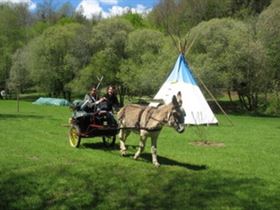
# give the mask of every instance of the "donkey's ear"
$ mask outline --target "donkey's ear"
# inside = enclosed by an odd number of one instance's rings
[[[183,102],[182,101],[182,96],[180,90],[177,94],[176,98],[177,98],[178,105],[181,106]]]
[[[180,90],[177,94],[177,101],[181,101],[182,99],[181,91]]]
[[[177,99],[175,95],[173,95],[172,100],[172,102],[174,106],[178,106],[179,105]]]

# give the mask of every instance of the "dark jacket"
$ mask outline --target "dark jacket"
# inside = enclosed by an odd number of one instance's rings
[[[114,107],[115,110],[118,110],[119,106],[119,103],[118,99],[115,94],[109,95],[108,93],[103,96],[107,99],[107,109],[108,111],[112,111]]]

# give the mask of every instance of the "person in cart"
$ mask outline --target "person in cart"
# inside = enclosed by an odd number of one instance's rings
[[[98,108],[98,107],[100,103],[106,100],[104,97],[100,99],[97,90],[97,86],[95,85],[93,85],[90,90],[89,93],[86,94],[83,101],[79,102],[78,103],[73,105],[72,110],[73,108],[73,113],[72,117],[75,119],[82,117],[85,118],[90,119],[90,116],[99,109]],[[72,122],[72,118],[70,118],[70,122]]]
[[[99,98],[99,94],[98,96],[96,85],[93,85],[91,89],[90,93],[86,94],[84,98],[83,103],[81,105],[81,110],[83,110],[87,112],[95,112],[97,110],[98,106],[101,102],[105,101],[106,99],[105,97]]]
[[[116,111],[120,110],[119,109],[119,103],[118,99],[116,95],[116,91],[114,87],[115,86],[110,85],[109,87],[108,85],[107,92],[104,96],[106,98],[107,106],[107,110],[111,112],[113,112],[113,108]]]
[[[117,122],[114,117],[113,112],[114,111],[118,111],[119,109],[119,103],[118,99],[116,95],[116,91],[114,87],[115,86],[109,85],[107,89],[107,93],[104,96],[106,104],[106,110],[108,111],[109,123],[112,125],[117,125]]]

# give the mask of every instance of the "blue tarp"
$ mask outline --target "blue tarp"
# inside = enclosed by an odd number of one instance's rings
[[[51,98],[41,97],[39,98],[34,102],[32,104],[44,105],[48,105],[63,106],[69,106],[69,104],[70,104],[68,100],[64,99],[56,98]]]

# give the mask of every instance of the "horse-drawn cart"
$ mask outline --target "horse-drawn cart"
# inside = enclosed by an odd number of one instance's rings
[[[82,138],[101,137],[105,146],[112,146],[115,144],[116,136],[119,131],[118,125],[111,112],[104,110],[100,110],[102,111],[98,111],[91,113],[81,112],[77,112],[70,120],[69,140],[71,147],[79,147]]]

